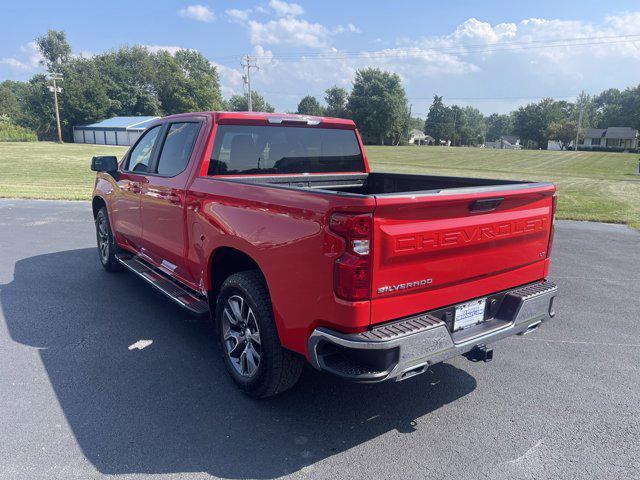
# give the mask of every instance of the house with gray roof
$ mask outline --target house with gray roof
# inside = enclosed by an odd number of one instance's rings
[[[583,147],[587,149],[596,147],[629,149],[638,148],[639,144],[639,134],[638,130],[628,127],[609,127],[605,129],[585,129],[584,134]]]
[[[505,134],[507,135],[501,135],[499,139],[495,141],[489,141],[485,142],[485,148],[504,149],[521,149],[520,140],[517,135]]]
[[[434,138],[429,135],[418,129],[412,129],[409,133],[409,137],[408,142],[409,144],[424,145],[431,145],[435,142]]]

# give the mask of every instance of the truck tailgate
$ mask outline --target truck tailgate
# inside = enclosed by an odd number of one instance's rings
[[[556,188],[551,184],[520,184],[511,188],[489,189],[452,189],[428,194],[377,196],[374,217],[372,296],[372,323],[378,323],[461,302],[543,278],[548,267],[548,246],[552,223],[552,197]]]

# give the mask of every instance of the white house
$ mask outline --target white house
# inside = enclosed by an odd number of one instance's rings
[[[584,139],[582,145],[585,148],[601,147],[608,148],[623,148],[625,149],[638,148],[639,144],[639,134],[638,130],[628,127],[609,127],[605,129],[586,129],[584,132]]]
[[[412,129],[409,133],[409,137],[408,141],[410,144],[425,145],[429,145],[433,144],[434,140],[431,136],[426,134],[422,131],[418,129]]]

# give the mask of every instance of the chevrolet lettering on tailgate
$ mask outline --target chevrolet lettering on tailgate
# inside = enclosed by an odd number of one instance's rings
[[[543,216],[528,219],[495,223],[496,224],[476,225],[466,228],[435,231],[419,232],[414,234],[395,237],[395,253],[404,253],[476,244],[501,239],[545,231],[545,223],[548,219]]]

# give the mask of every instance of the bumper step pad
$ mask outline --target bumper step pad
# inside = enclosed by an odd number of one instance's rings
[[[206,299],[187,288],[177,283],[136,256],[123,254],[117,256],[118,261],[125,267],[179,305],[190,313],[196,316],[203,316],[209,314],[209,307]]]
[[[380,341],[388,341],[406,335],[422,332],[441,325],[445,325],[444,322],[428,314],[424,314],[392,323],[380,326],[369,331],[363,332],[357,335],[362,338],[362,340],[371,342]]]

